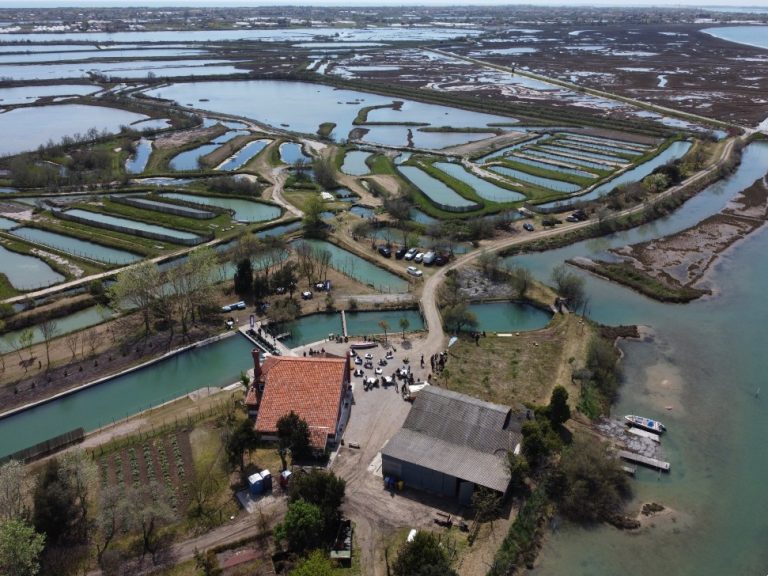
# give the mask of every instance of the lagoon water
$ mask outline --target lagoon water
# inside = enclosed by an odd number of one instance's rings
[[[28,103],[32,103],[39,99],[46,97],[59,96],[75,96],[91,94],[100,91],[101,87],[82,84],[84,85],[60,85],[28,86],[8,88],[0,88],[0,105],[11,105]]]
[[[281,212],[280,207],[269,204],[237,198],[230,198],[215,196],[206,196],[178,193],[163,193],[165,197],[201,204],[215,206],[234,211],[234,219],[243,222],[258,222],[272,220],[280,216]]]
[[[13,231],[14,235],[32,242],[53,248],[74,255],[112,264],[128,264],[139,260],[143,257],[133,253],[73,237],[41,229],[23,227]]]
[[[235,138],[241,136],[245,136],[251,133],[244,130],[229,131],[217,137],[210,142],[186,151],[179,153],[170,160],[169,165],[171,169],[176,171],[191,170],[197,170],[201,168],[199,162],[201,158],[213,152],[223,145]]]
[[[661,574],[707,576],[763,574],[768,563],[768,549],[765,544],[765,520],[761,511],[768,508],[764,479],[768,476],[768,458],[764,458],[764,445],[768,432],[768,404],[754,392],[762,386],[768,369],[768,357],[760,352],[768,319],[768,310],[764,305],[764,287],[768,279],[768,231],[764,228],[725,254],[709,276],[717,294],[686,305],[660,304],[617,285],[577,271],[586,281],[586,289],[591,299],[591,317],[605,324],[642,324],[652,328],[652,336],[641,342],[623,342],[625,379],[613,417],[634,412],[662,420],[669,427],[663,441],[665,458],[672,463],[671,473],[662,475],[641,469],[632,484],[637,502],[654,501],[675,509],[676,523],[656,522],[656,526],[637,534],[603,527],[584,529],[564,525],[546,541],[539,565],[530,574],[538,576],[599,576]],[[733,175],[707,188],[670,216],[627,232],[584,242],[550,252],[513,258],[514,263],[528,267],[538,278],[547,280],[553,267],[571,257],[601,255],[607,249],[670,234],[690,226],[721,209],[734,194],[750,185],[768,171],[768,143],[755,143],[745,149],[741,165]]]
[[[469,208],[479,206],[476,202],[466,199],[460,195],[441,181],[415,166],[399,166],[398,170],[422,192],[423,194],[436,203],[455,208]]]
[[[764,48],[768,48],[768,26],[729,26],[725,27],[721,27],[707,28],[700,31],[720,39],[742,44]]]
[[[13,154],[34,149],[50,140],[59,141],[63,136],[72,135],[76,133],[84,134],[91,128],[116,132],[123,125],[127,125],[139,120],[146,119],[145,115],[107,107],[67,104],[15,109],[0,115],[0,155]],[[41,127],[30,131],[30,126]]]
[[[482,198],[494,202],[513,202],[523,200],[526,198],[524,194],[503,188],[468,171],[462,166],[456,163],[440,162],[435,162],[434,166],[447,174],[468,185]]]
[[[30,255],[17,253],[0,246],[0,273],[4,274],[12,286],[18,290],[31,290],[46,287],[61,282],[66,278],[53,270],[45,261]]]
[[[469,310],[476,315],[478,322],[477,329],[490,332],[505,333],[536,330],[545,327],[550,321],[552,317],[551,313],[529,305],[517,302],[501,301],[502,302],[473,303],[469,305]]]
[[[236,68],[227,60],[135,60],[120,62],[81,62],[50,64],[38,64],[22,65],[6,64],[0,65],[0,77],[7,77],[19,80],[75,78],[89,78],[89,72],[96,72],[108,77],[138,79],[145,78],[149,75],[161,77],[213,75],[226,75],[244,71]]]
[[[267,146],[273,141],[266,138],[250,142],[244,146],[236,153],[216,168],[217,170],[226,171],[238,170],[254,158]]]
[[[142,138],[136,145],[136,153],[125,161],[125,170],[130,174],[137,174],[143,172],[151,154],[153,145],[151,140]]]
[[[362,176],[370,173],[370,169],[367,165],[366,160],[373,154],[369,151],[351,150],[345,154],[341,171],[347,174],[355,176]]]

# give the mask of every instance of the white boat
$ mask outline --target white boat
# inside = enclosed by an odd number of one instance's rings
[[[666,431],[666,427],[661,422],[640,416],[632,415],[626,415],[625,420],[628,425],[636,427],[656,433],[661,434]]]

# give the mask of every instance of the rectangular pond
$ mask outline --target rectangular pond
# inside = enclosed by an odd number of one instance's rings
[[[150,210],[156,210],[162,212],[165,210],[172,209],[179,212],[179,215],[202,219],[212,218],[216,216],[213,212],[172,203],[155,200],[150,199],[146,197],[131,197],[132,203],[137,205],[142,208]]]
[[[553,191],[567,193],[572,193],[582,189],[579,185],[534,175],[532,174],[504,166],[492,166],[490,170],[504,176],[508,176],[516,180],[530,183]]]
[[[101,106],[66,104],[14,109],[0,115],[0,155],[14,154],[35,149],[39,146],[46,144],[51,140],[55,142],[66,136],[71,136],[78,133],[84,135],[89,129],[94,128],[99,131],[117,132],[124,125],[147,118],[147,116],[123,110]]]
[[[270,144],[273,140],[265,139],[260,139],[248,143],[237,152],[217,167],[216,170],[229,171],[236,170],[241,168],[260,153],[264,148]]]
[[[302,221],[298,221],[288,224],[284,224],[256,232],[255,235],[259,238],[265,238],[271,236],[278,236],[294,232],[302,228]]]
[[[377,290],[382,292],[399,293],[407,292],[409,284],[405,279],[383,268],[378,266],[355,254],[326,241],[307,239],[302,241],[313,247],[329,251],[331,255],[331,267],[352,278],[364,284],[373,286]]]
[[[372,156],[372,153],[367,151],[353,150],[347,152],[344,157],[344,161],[340,170],[346,174],[357,176],[362,176],[370,173],[370,169],[366,163],[367,159]]]
[[[532,145],[545,137],[546,136],[537,136],[537,137],[520,142],[494,151],[476,159],[474,162],[482,164],[494,158],[505,156],[523,147]]]
[[[564,155],[572,155],[581,158],[588,158],[604,162],[603,169],[610,169],[611,165],[625,164],[629,162],[622,158],[611,156],[607,154],[601,154],[590,152],[582,147],[566,145],[564,142],[561,146],[557,140],[558,143],[539,144],[541,148],[551,152],[558,153]]]
[[[509,190],[496,185],[468,171],[462,166],[458,164],[445,162],[437,162],[432,165],[456,179],[472,187],[476,194],[486,200],[494,202],[514,202],[523,200],[527,197],[520,193]]]
[[[561,150],[557,153],[527,148],[522,151],[527,155],[537,157],[546,158],[560,162],[565,162],[569,164],[579,166],[606,171],[612,169],[612,167],[608,165],[581,159],[573,158],[572,156]]]
[[[240,373],[252,366],[251,350],[253,345],[243,337],[237,335],[226,339],[173,356],[146,367],[0,420],[0,456],[12,453],[79,427],[91,431],[193,391],[208,387],[220,387],[239,381]]]
[[[505,301],[483,303],[470,303],[469,310],[477,316],[478,323],[477,330],[501,333],[509,333],[536,330],[546,327],[549,323],[552,317],[551,313],[525,303]]]
[[[111,78],[142,79],[151,76],[157,77],[227,75],[245,71],[236,67],[227,60],[167,60],[163,61],[151,60],[136,60],[121,62],[83,62],[48,64],[31,64],[27,65],[9,64],[0,64],[0,77],[10,78],[16,80],[42,80],[80,78],[89,78],[92,72]]]
[[[258,222],[272,220],[277,218],[281,215],[281,211],[279,207],[274,205],[237,198],[230,198],[214,196],[202,196],[190,194],[178,193],[163,193],[164,197],[205,205],[209,205],[234,211],[234,219],[243,222]]]
[[[398,170],[416,187],[426,196],[435,203],[450,208],[466,209],[479,208],[480,205],[463,197],[451,188],[436,178],[428,174],[418,167],[412,166],[399,166]]]
[[[12,234],[31,242],[44,245],[76,256],[80,256],[101,262],[112,264],[127,264],[141,260],[142,256],[126,251],[83,240],[62,234],[34,228],[24,228],[15,229]]]
[[[20,223],[13,220],[2,217],[0,217],[0,230],[8,230],[16,226],[20,226]]]
[[[95,306],[90,307],[56,319],[57,336],[62,336],[66,334],[99,324],[113,317],[113,311],[107,307]],[[17,341],[23,330],[17,330],[3,334],[0,338],[0,345],[3,351],[7,351],[12,350],[12,344]],[[32,345],[44,342],[44,338],[42,333],[37,325],[32,328]]]
[[[403,126],[365,126],[369,131],[362,137],[363,141],[382,145],[404,147],[408,145],[408,134],[410,129],[414,148],[434,149],[436,150],[453,146],[462,145],[466,143],[493,137],[496,133],[458,132],[449,131],[443,132],[422,131],[415,128],[410,128]],[[464,114],[466,111],[454,111],[454,114]]]
[[[604,151],[608,153],[615,153],[633,156],[641,155],[646,151],[644,150],[624,148],[598,143],[597,141],[585,140],[573,137],[568,137],[560,141],[575,146],[584,147],[585,149],[597,151]]]
[[[523,156],[514,155],[507,157],[511,161],[516,162],[542,169],[593,179],[597,176],[592,173],[572,168],[568,168],[556,163],[549,163],[544,161],[540,161]]]
[[[304,152],[301,144],[294,142],[285,142],[280,145],[279,150],[280,158],[282,162],[292,165],[300,161],[308,162],[312,159],[306,154]]]
[[[0,273],[4,274],[12,286],[17,290],[24,291],[47,287],[64,281],[64,276],[55,271],[44,261],[33,256],[17,253],[0,246]]]
[[[80,209],[69,209],[67,213],[97,224],[101,223],[111,225],[145,231],[183,240],[195,240],[200,238],[197,234],[131,219],[114,216],[103,213],[98,213]]]

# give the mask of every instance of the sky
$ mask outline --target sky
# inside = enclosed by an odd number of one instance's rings
[[[501,5],[598,6],[659,6],[668,8],[682,6],[691,7],[702,6],[761,7],[768,10],[768,0],[676,0],[669,2],[658,0],[527,0],[520,1],[498,0],[0,0],[0,8],[75,6],[86,6],[90,7],[101,6],[208,6],[212,7],[251,6],[307,5],[358,6],[421,6],[458,5],[468,6]]]

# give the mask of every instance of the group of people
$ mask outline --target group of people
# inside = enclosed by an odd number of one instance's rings
[[[447,350],[442,352],[434,354],[430,358],[431,368],[434,373],[438,373],[442,371],[445,367],[447,361],[448,355]]]
[[[310,357],[311,356],[319,355],[323,355],[325,354],[325,350],[326,349],[322,348],[319,350],[309,348],[308,352]],[[307,355],[307,351],[303,351],[303,356],[306,357]]]

